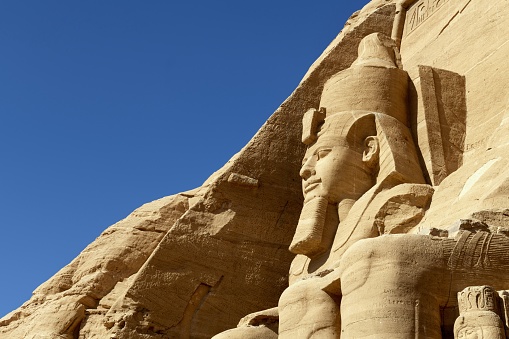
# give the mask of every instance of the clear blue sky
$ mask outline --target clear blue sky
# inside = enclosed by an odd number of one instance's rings
[[[1,267],[0,290],[0,317],[16,308],[29,298],[33,290],[73,259],[108,226],[123,218],[143,203],[200,186],[205,179],[245,145],[277,107],[289,96],[312,63],[339,32],[349,15],[366,4],[368,0],[317,0],[313,1],[267,0],[121,1],[8,0],[0,2],[0,210],[1,216],[0,253]]]

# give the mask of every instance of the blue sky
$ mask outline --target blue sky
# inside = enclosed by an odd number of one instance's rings
[[[116,1],[12,0],[0,2],[0,155],[0,209],[2,224],[0,239],[0,256],[2,273],[0,281],[0,317],[18,307],[30,297],[32,291],[73,259],[108,226],[123,218],[143,203],[200,186],[204,180],[244,146],[273,112],[293,91],[309,67],[339,32],[350,15],[369,0],[267,1],[200,0],[188,1]]]

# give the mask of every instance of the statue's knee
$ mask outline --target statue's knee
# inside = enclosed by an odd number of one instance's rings
[[[306,303],[307,297],[309,293],[312,288],[312,284],[307,280],[301,280],[291,285],[281,294],[278,305],[279,312],[280,318],[280,324],[290,313],[292,318],[296,317],[301,318],[304,316],[299,315],[300,311],[305,312],[304,307]]]
[[[289,305],[293,305],[303,303],[307,303],[306,299],[307,300],[321,300],[330,298],[327,293],[322,290],[321,291],[319,277],[311,278],[299,281],[289,286],[282,294],[280,298],[279,305],[280,312]]]
[[[279,310],[279,333],[281,338],[293,338],[301,336],[310,338],[314,335],[318,335],[318,331],[331,331],[335,333],[340,329],[340,311],[338,302],[330,295],[321,289],[321,278],[317,277],[300,281],[293,284],[282,293],[278,306]]]

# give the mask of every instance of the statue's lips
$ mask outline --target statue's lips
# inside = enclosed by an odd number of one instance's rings
[[[317,187],[321,183],[321,179],[317,179],[306,182],[306,184],[304,187],[303,191],[305,194],[311,191]]]

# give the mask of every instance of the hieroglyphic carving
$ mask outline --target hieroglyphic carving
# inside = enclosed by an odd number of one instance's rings
[[[408,9],[406,19],[406,34],[408,34],[414,30],[440,9],[444,4],[451,0],[421,0]]]
[[[461,315],[462,314],[469,311],[488,311],[497,312],[498,308],[497,299],[497,295],[491,287],[487,286],[475,286],[473,287],[467,287],[462,291],[458,293],[458,304]]]
[[[466,143],[465,149],[466,153],[467,151],[471,151],[477,149],[478,149],[484,145],[485,145],[488,140],[489,140],[490,136],[488,136],[481,138],[481,139],[471,143],[467,144]]]

